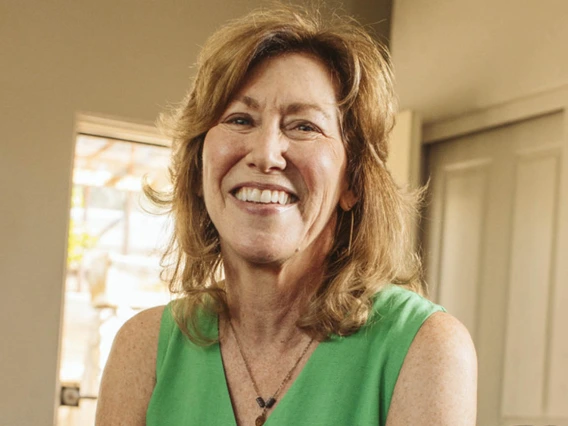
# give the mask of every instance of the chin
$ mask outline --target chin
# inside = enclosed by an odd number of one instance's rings
[[[268,250],[265,249],[261,250],[256,250],[251,252],[243,253],[243,258],[250,263],[254,264],[263,265],[272,265],[270,264],[279,265],[284,264],[286,260],[293,256],[294,252],[288,253],[281,250]]]
[[[296,253],[295,247],[289,247],[281,240],[275,241],[252,242],[249,244],[241,244],[237,247],[234,246],[235,254],[240,258],[251,264],[266,265],[274,264],[275,265],[279,265],[284,263]]]

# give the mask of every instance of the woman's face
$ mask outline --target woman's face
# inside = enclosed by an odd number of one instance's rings
[[[318,60],[309,55],[293,53],[264,60],[252,70],[244,85],[232,100],[216,125],[209,130],[205,138],[203,150],[203,195],[207,210],[219,234],[223,255],[226,260],[234,258],[257,264],[281,264],[303,254],[312,258],[329,252],[333,238],[336,206],[341,198],[352,199],[345,176],[346,156],[340,130],[335,88],[328,69]]]

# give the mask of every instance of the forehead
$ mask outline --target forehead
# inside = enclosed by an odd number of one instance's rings
[[[230,101],[233,101],[245,97],[254,99],[261,103],[264,96],[277,96],[280,101],[293,101],[318,102],[335,108],[337,104],[337,97],[338,93],[336,80],[330,68],[318,57],[312,54],[293,52],[264,58],[252,67],[245,76],[243,82]]]

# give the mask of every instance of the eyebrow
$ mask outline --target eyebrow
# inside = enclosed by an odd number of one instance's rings
[[[302,103],[293,103],[286,106],[285,111],[288,114],[292,114],[301,112],[307,110],[314,110],[322,114],[326,119],[330,120],[331,118],[329,114],[322,108],[318,104]]]
[[[284,111],[285,114],[292,114],[301,112],[307,110],[314,110],[322,114],[326,119],[330,120],[331,118],[329,113],[325,111],[322,107],[317,104],[297,102],[285,106]],[[255,99],[249,96],[245,96],[237,97],[236,101],[242,102],[244,104],[248,107],[255,110],[259,110],[261,107],[260,103]]]
[[[255,110],[259,110],[260,108],[260,103],[256,100],[253,98],[249,96],[243,96],[238,98],[235,100],[239,101],[243,103],[248,107]]]

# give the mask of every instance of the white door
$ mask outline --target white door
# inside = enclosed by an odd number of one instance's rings
[[[558,231],[562,219],[558,213],[568,211],[568,194],[561,190],[561,165],[567,153],[563,151],[565,125],[563,113],[557,113],[427,146],[427,165],[431,180],[430,189],[431,197],[423,227],[425,231],[424,246],[427,274],[432,298],[444,306],[468,327],[476,345],[479,363],[478,426],[508,425],[568,425],[568,277],[565,268],[559,268],[558,261],[568,262],[557,254],[558,247],[567,245]]]

